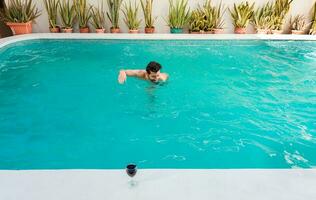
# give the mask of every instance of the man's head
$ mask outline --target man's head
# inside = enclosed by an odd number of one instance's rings
[[[147,65],[146,69],[148,76],[149,80],[153,82],[158,82],[159,80],[160,71],[162,67],[159,63],[153,61],[151,62]]]

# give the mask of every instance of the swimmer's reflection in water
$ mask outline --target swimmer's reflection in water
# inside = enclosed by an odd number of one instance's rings
[[[148,85],[145,89],[149,99],[149,103],[150,105],[154,105],[155,101],[157,97],[157,95],[155,93],[158,88],[166,84],[166,82],[153,82],[155,83],[150,83],[150,85]]]
[[[164,73],[162,73],[159,71],[163,68],[162,67],[159,63],[152,61],[147,66],[145,70],[120,70],[118,78],[118,82],[123,85],[126,81],[128,76],[131,77],[136,77],[145,80],[147,80],[153,83],[165,82],[168,78],[169,77],[168,74]]]

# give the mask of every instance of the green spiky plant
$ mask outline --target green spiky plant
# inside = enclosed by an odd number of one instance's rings
[[[119,28],[119,24],[120,10],[122,3],[123,0],[107,0],[107,3],[109,8],[109,12],[107,12],[107,15],[112,25],[111,29],[117,29]]]
[[[213,29],[223,29],[224,27],[224,23],[225,25],[223,15],[225,14],[226,10],[225,6],[224,6],[221,1],[221,3],[218,5],[213,7]]]
[[[310,33],[312,35],[316,35],[316,2],[315,2],[313,7],[312,16],[311,24]]]
[[[60,6],[60,10],[59,8],[62,24],[64,29],[71,29],[73,28],[73,24],[75,20],[76,14],[75,10],[75,6],[71,3],[73,1],[69,0],[64,0],[59,4]]]
[[[286,17],[290,9],[291,3],[294,1],[292,0],[276,0],[273,6],[272,21],[273,25],[272,26],[272,30],[282,30],[283,25]]]
[[[307,25],[305,16],[301,15],[297,15],[293,17],[292,16],[290,20],[291,30],[302,31],[304,31],[306,29]]]
[[[1,14],[1,18],[6,22],[17,23],[26,23],[32,21],[33,21],[38,17],[40,16],[41,12],[37,9],[35,4],[34,4],[33,0],[11,0],[9,1],[8,1],[6,6]]]
[[[264,30],[269,30],[272,26],[272,18],[271,18],[273,10],[273,6],[272,4],[268,2],[269,3],[264,4],[262,7],[257,9],[254,13],[251,22],[252,20],[252,23],[257,30],[261,29]]]
[[[203,6],[203,8],[202,8],[205,15],[205,31],[208,32],[213,30],[214,26],[214,18],[213,20],[214,14],[214,8],[211,4],[211,0],[206,0]]]
[[[105,27],[105,13],[103,3],[102,1],[102,4],[97,7],[92,7],[91,12],[91,22],[92,26],[96,29],[104,29]]]
[[[253,15],[254,3],[250,5],[247,1],[239,4],[234,4],[233,10],[230,10],[231,16],[233,20],[233,24],[235,27],[236,28],[246,28],[248,25]]]
[[[205,30],[206,18],[205,13],[199,8],[191,12],[189,23],[190,32],[201,32]]]
[[[136,4],[136,1],[133,7],[132,5],[133,4],[129,1],[128,5],[127,3],[124,4],[123,13],[125,18],[124,21],[127,26],[128,26],[129,30],[138,30],[140,26],[141,22],[140,18],[139,20],[138,17],[139,5]]]
[[[59,27],[57,25],[58,7],[59,9],[60,0],[44,0],[44,4],[47,12],[48,13],[48,17],[49,23],[50,28],[55,28]]]
[[[87,2],[87,0],[76,0],[74,1],[74,5],[76,12],[76,16],[78,20],[79,26],[80,29],[87,28],[88,28],[88,25],[91,18],[91,12],[92,6],[89,6]]]
[[[209,32],[215,29],[223,29],[224,25],[224,21],[223,16],[225,12],[226,9],[221,2],[216,6],[212,6],[211,4],[211,0],[206,0],[203,6],[203,10],[205,14],[206,23],[205,27],[205,31]]]
[[[189,19],[190,15],[190,11],[188,7],[188,1],[186,0],[169,0],[169,10],[168,21],[167,19],[168,24],[171,29],[181,29],[188,24]]]
[[[152,14],[153,6],[153,0],[141,0],[141,5],[144,17],[145,23],[145,28],[154,28],[154,23],[156,18],[152,16],[154,15]]]

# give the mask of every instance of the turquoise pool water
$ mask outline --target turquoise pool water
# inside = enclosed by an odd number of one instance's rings
[[[316,42],[262,41],[180,41],[68,40],[35,40],[12,44],[0,50],[0,169],[101,169],[124,168],[127,163],[133,162],[142,168],[316,168]],[[130,77],[124,86],[117,83],[118,70],[122,68],[143,69],[147,63],[153,60],[160,62],[164,67],[163,71],[169,73],[170,79],[166,84],[156,85]]]

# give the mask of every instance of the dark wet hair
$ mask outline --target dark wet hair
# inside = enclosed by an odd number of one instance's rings
[[[160,70],[161,70],[162,66],[158,63],[153,61],[149,63],[146,68],[147,73],[150,74],[152,72],[156,73],[157,72]]]

